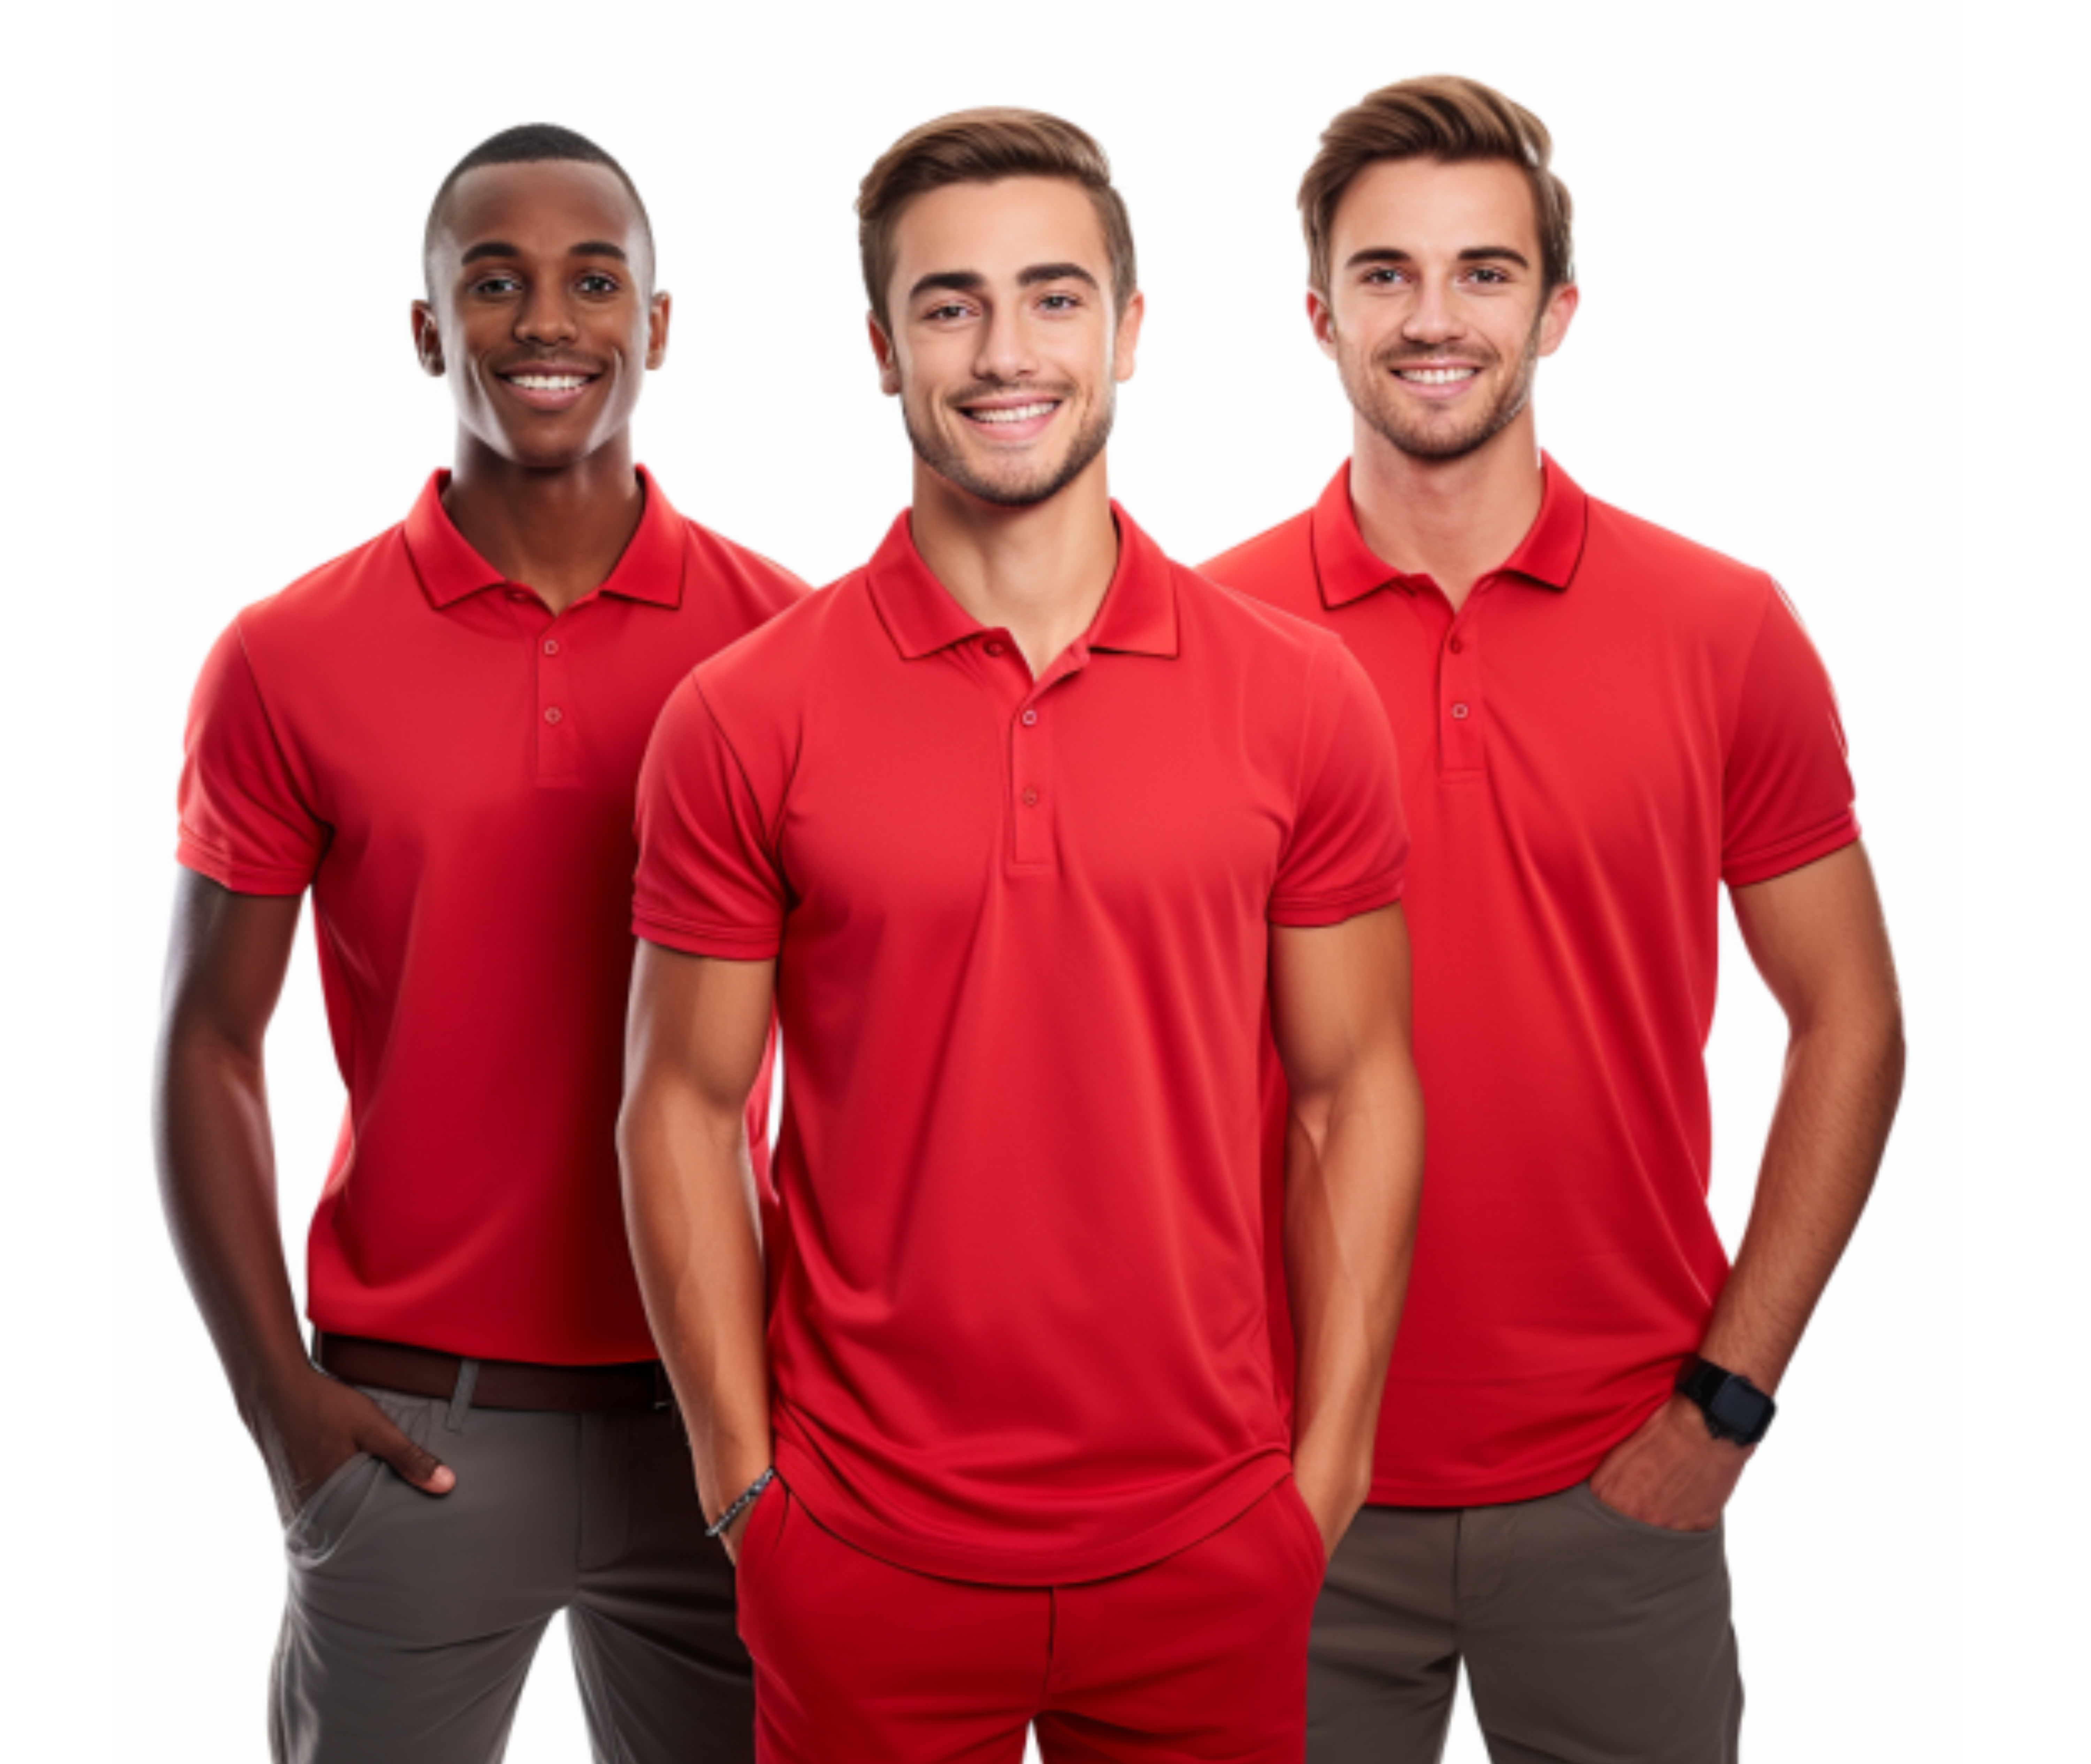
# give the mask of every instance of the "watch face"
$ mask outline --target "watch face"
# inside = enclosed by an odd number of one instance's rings
[[[1708,1405],[1708,1412],[1722,1427],[1745,1439],[1755,1437],[1767,1422],[1771,1410],[1771,1399],[1734,1376],[1723,1380]]]

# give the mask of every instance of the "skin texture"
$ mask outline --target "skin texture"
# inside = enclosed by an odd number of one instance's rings
[[[651,247],[638,209],[617,175],[597,164],[545,162],[481,167],[463,175],[447,196],[427,265],[431,298],[413,302],[412,321],[416,353],[426,372],[449,379],[458,419],[454,467],[444,506],[464,538],[509,579],[528,584],[558,613],[609,576],[640,520],[643,507],[629,428],[646,373],[666,359],[670,296],[654,290]],[[513,384],[515,375],[565,370],[588,376],[587,389],[565,409],[541,409]]]
[[[643,512],[628,425],[645,371],[666,351],[668,296],[651,292],[653,269],[637,209],[616,177],[601,166],[546,162],[478,168],[459,180],[446,204],[429,265],[433,299],[413,302],[415,346],[424,367],[449,381],[458,411],[457,451],[446,506],[463,534],[489,561],[559,611],[609,575]],[[306,1359],[282,1244],[261,1048],[292,950],[297,899],[237,894],[184,869],[179,875],[155,1080],[156,1149],[163,1206],[177,1252],[226,1373],[239,1410],[262,1453],[285,1520],[356,1450],[369,1452],[431,1495],[454,1486],[454,1473],[407,1439],[363,1395],[316,1370]],[[550,362],[584,367],[596,377],[569,411],[532,410],[498,376]]]
[[[913,476],[912,534],[925,561],[955,599],[981,624],[1008,629],[1036,675],[1089,625],[1107,589],[1118,557],[1103,450],[1114,419],[1116,386],[1132,377],[1145,307],[1139,295],[1114,311],[1108,247],[1093,202],[1079,185],[1065,179],[1021,178],[943,187],[915,199],[901,217],[886,303],[893,329],[867,318],[882,391],[899,399],[916,458]],[[967,413],[1045,401],[1055,407],[1044,424],[993,428]]]
[[[1431,575],[1456,609],[1479,578],[1510,554],[1537,514],[1543,486],[1530,394],[1537,363],[1564,340],[1580,297],[1573,285],[1544,290],[1537,225],[1529,189],[1516,169],[1500,163],[1399,161],[1373,164],[1344,192],[1332,227],[1330,288],[1308,294],[1308,313],[1318,344],[1335,362],[1354,410],[1352,493],[1362,536],[1375,553],[1410,573]],[[1474,367],[1473,378],[1446,391],[1404,382],[1400,372],[1431,364]]]
[[[1544,290],[1536,213],[1523,174],[1509,165],[1412,160],[1374,164],[1347,190],[1334,216],[1330,289],[1308,294],[1308,311],[1318,343],[1336,362],[1354,407],[1353,506],[1369,547],[1398,569],[1434,578],[1455,606],[1515,549],[1537,514],[1543,488],[1530,387],[1537,364],[1563,341],[1579,299],[1573,286]],[[1701,1348],[1705,1357],[1774,1392],[1866,1203],[1899,1096],[1904,1059],[1899,1000],[1880,904],[1865,852],[1856,845],[1787,876],[1734,892],[1733,905],[1753,960],[1790,1022],[1785,1078],[1761,1165],[1752,1220]],[[1710,1436],[1697,1408],[1677,1396],[1610,1455],[1592,1478],[1597,1498],[1645,1522],[1679,1530],[1710,1530],[1731,1495],[1750,1453]],[[1398,379],[1395,369],[1416,360],[1472,363],[1481,372],[1450,398],[1430,398]]]
[[[1761,1166],[1749,1225],[1705,1339],[1703,1356],[1774,1394],[1867,1203],[1899,1099],[1905,1061],[1900,1003],[1884,919],[1867,856],[1857,844],[1783,876],[1734,891],[1736,919],[1755,966],[1786,1014],[1790,1030],[1783,1081]],[[1597,1499],[1645,1522],[1680,1530],[1709,1530],[1718,1520],[1753,1452],[1711,1438],[1697,1408],[1679,1396],[1610,1453],[1591,1480]]]
[[[869,321],[883,390],[900,398],[916,452],[912,526],[916,546],[939,581],[979,622],[1009,630],[1036,675],[1090,624],[1108,587],[1118,554],[1102,450],[1116,385],[1131,376],[1143,307],[1137,296],[1114,312],[1103,230],[1086,193],[1068,181],[1027,178],[947,187],[917,198],[902,215],[888,303],[894,329]],[[1337,927],[1274,931],[1270,983],[1279,1048],[1296,1086],[1288,1147],[1287,1257],[1301,1340],[1296,1480],[1330,1548],[1365,1495],[1378,1405],[1403,1294],[1421,1177],[1421,1116],[1408,1040],[1407,944],[1398,907]],[[761,1250],[741,1112],[770,1021],[774,965],[692,957],[642,944],[635,972],[621,1138],[627,1217],[648,1314],[689,1423],[701,1501],[714,1517],[772,1461]],[[967,419],[968,409],[1043,400],[1056,409],[1035,432],[1006,436]]]

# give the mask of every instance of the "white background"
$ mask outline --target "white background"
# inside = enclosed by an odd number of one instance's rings
[[[1134,216],[1149,319],[1111,456],[1114,490],[1175,556],[1194,561],[1304,506],[1345,453],[1347,410],[1305,329],[1293,188],[1327,117],[1379,83],[1441,70],[1486,78],[1545,117],[1577,206],[1582,312],[1538,389],[1542,439],[1591,492],[1778,574],[1836,677],[1909,1006],[1909,1092],[1875,1203],[1783,1395],[1785,1418],[1731,1512],[1752,1756],[1786,1761],[2054,1757],[2084,1635],[2079,1244],[2085,1231],[2082,838],[2083,566],[2085,211],[2062,51],[2007,8],[1355,4],[1179,8],[1067,2],[1054,7],[136,6],[18,30],[10,42],[7,518],[13,732],[6,773],[5,1337],[11,1347],[8,1756],[258,1759],[282,1572],[270,1499],[165,1243],[149,1172],[146,1086],[172,868],[172,795],[187,691],[210,639],[238,608],[396,520],[450,445],[448,394],[416,370],[406,327],[425,204],[448,165],[489,132],[524,119],[576,126],[620,156],[648,196],[676,311],[670,359],[640,411],[640,450],[683,510],[824,582],[862,558],[907,496],[908,450],[864,347],[851,201],[863,168],[914,122],[983,101],[1058,110],[1104,140]],[[1778,1077],[1783,1028],[1731,936],[1714,1046],[1717,1215],[1734,1242]],[[269,1044],[287,1239],[296,1265],[340,1107],[308,940]],[[565,1649],[555,1633],[527,1693],[510,1756],[523,1763],[586,1756]],[[1448,1758],[1482,1756],[1464,1715]]]

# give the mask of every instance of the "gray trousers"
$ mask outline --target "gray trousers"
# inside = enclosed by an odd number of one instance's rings
[[[1546,1499],[1459,1509],[1365,1508],[1335,1552],[1315,1615],[1310,1659],[1308,1764],[1434,1764],[1442,1756],[1463,1660],[1471,1675],[1474,1704],[1494,1764],[1735,1764],[1743,1702],[1722,1527],[1704,1534],[1664,1531],[1614,1512],[1581,1485]]]
[[[270,1689],[270,1743],[276,1764],[490,1764],[502,1757],[525,1678],[546,1623],[564,1609],[597,1764],[747,1764],[753,1757],[752,1667],[736,1631],[733,1571],[718,1544],[704,1539],[688,1448],[669,1410],[576,1415],[494,1411],[373,1389],[366,1393],[458,1476],[447,1496],[424,1495],[374,1459],[354,1457],[314,1493],[286,1530],[289,1593]]]

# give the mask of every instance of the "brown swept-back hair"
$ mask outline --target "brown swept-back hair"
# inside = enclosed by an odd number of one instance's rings
[[[1572,207],[1568,190],[1550,169],[1550,134],[1537,116],[1481,82],[1456,75],[1434,75],[1401,81],[1377,90],[1335,118],[1322,134],[1321,148],[1302,180],[1298,200],[1308,252],[1311,286],[1326,298],[1329,295],[1334,219],[1342,196],[1358,174],[1375,161],[1426,158],[1447,162],[1502,160],[1524,172],[1534,200],[1546,293],[1573,281]]]
[[[1015,108],[989,107],[955,113],[911,129],[882,154],[861,181],[856,206],[863,274],[871,308],[882,326],[890,329],[886,296],[895,262],[895,239],[900,214],[912,199],[949,185],[1024,176],[1062,178],[1077,183],[1089,192],[1102,226],[1110,257],[1114,308],[1121,313],[1137,288],[1134,241],[1124,202],[1111,183],[1109,161],[1099,143],[1079,127],[1050,114]]]

